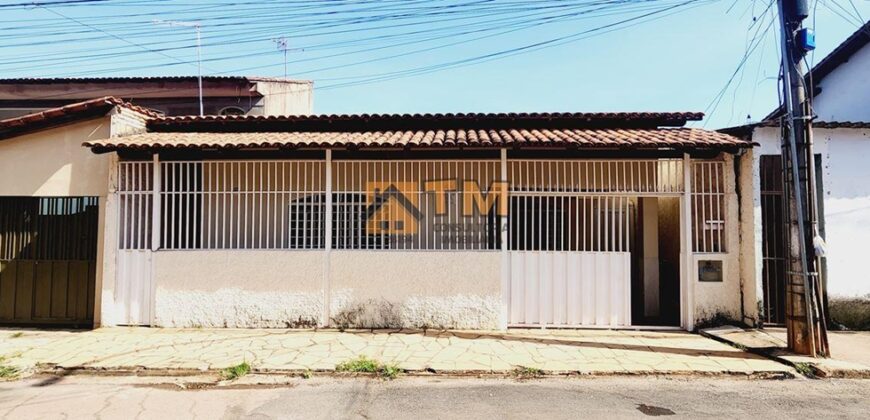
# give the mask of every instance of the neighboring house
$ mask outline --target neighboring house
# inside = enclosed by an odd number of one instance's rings
[[[113,96],[134,104],[155,110],[167,116],[199,114],[199,99],[198,78],[194,76],[167,76],[163,77],[105,77],[83,78],[24,78],[0,79],[0,119],[4,119],[37,112],[99,97]],[[307,115],[313,113],[313,82],[305,80],[234,76],[203,76],[203,112],[208,115]]]
[[[870,22],[851,36],[814,67],[805,79],[813,88],[812,105],[816,118],[813,128],[814,151],[816,155],[817,179],[820,201],[820,230],[828,245],[827,257],[823,259],[822,269],[828,293],[832,297],[870,296],[870,276],[863,268],[865,244],[870,236],[870,168],[867,161],[870,151],[870,35]],[[745,197],[751,197],[758,217],[756,229],[747,238],[755,237],[759,293],[764,303],[764,321],[772,323],[784,322],[785,247],[783,214],[782,163],[780,156],[781,135],[778,118],[782,111],[776,111],[759,123],[720,130],[760,144],[752,152],[752,165],[753,183],[744,187]]]
[[[111,98],[100,98],[38,113],[0,121],[0,324],[86,326],[93,325],[95,310],[98,318],[100,309],[99,292],[102,280],[104,229],[106,222],[106,199],[110,192],[108,184],[111,158],[107,155],[94,155],[80,145],[83,141],[103,139],[145,130],[145,119],[158,116],[155,112]]]

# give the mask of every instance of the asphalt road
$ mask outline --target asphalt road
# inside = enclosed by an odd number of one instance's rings
[[[512,379],[400,378],[391,382],[374,379],[329,378],[292,379],[282,385],[225,388],[185,389],[153,379],[69,376],[64,378],[42,377],[0,384],[0,417],[12,419],[93,418],[112,419],[160,419],[189,418],[224,419],[247,418],[351,419],[526,418],[643,418],[651,416],[666,416],[670,418],[750,418],[767,420],[781,418],[866,418],[870,410],[870,380],[761,380],[706,378],[670,378],[630,377],[546,379],[519,381]]]

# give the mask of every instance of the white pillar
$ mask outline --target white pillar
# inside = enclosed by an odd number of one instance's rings
[[[510,259],[508,243],[509,240],[508,227],[509,212],[507,217],[500,217],[500,223],[501,261],[501,288],[502,300],[500,320],[500,329],[507,329],[509,318],[510,286]],[[503,148],[500,151],[501,181],[505,182],[501,195],[501,199],[509,200],[508,193],[510,188],[506,183],[508,180],[507,149]],[[508,212],[510,211],[509,202],[508,200]]]
[[[324,262],[322,275],[323,305],[321,319],[320,323],[322,327],[328,326],[330,322],[331,291],[330,278],[330,253],[333,246],[332,242],[333,220],[333,200],[332,193],[333,189],[332,182],[332,150],[328,149],[325,152],[325,230],[323,233],[325,237]]]
[[[151,250],[156,251],[160,249],[161,243],[161,167],[159,159],[159,155],[156,151],[153,156],[153,173],[152,196],[152,225]]]
[[[682,254],[684,259],[681,280],[681,324],[683,328],[690,331],[694,329],[694,301],[695,269],[692,242],[693,234],[692,232],[693,222],[691,194],[692,190],[692,162],[688,153],[684,153],[683,161],[684,183],[684,190],[682,202],[683,207],[682,212],[682,224],[681,246]]]

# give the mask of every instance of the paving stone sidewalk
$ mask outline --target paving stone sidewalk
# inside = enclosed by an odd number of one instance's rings
[[[781,364],[698,335],[684,332],[589,330],[511,330],[507,332],[378,330],[374,331],[199,329],[123,328],[102,328],[91,331],[52,331],[0,329],[0,356],[5,357],[5,363],[32,370],[37,365],[56,365],[63,368],[129,369],[144,368],[159,370],[172,369],[208,370],[225,368],[247,360],[256,371],[330,371],[339,363],[363,355],[385,362],[394,363],[409,371],[426,371],[442,373],[504,373],[521,366],[537,368],[547,373],[612,374],[740,374],[769,376],[788,375],[792,370]]]
[[[763,355],[790,365],[806,364],[812,367],[814,374],[821,377],[840,378],[870,378],[870,332],[864,331],[828,331],[828,338],[832,354],[830,358],[813,358],[792,353],[787,350],[787,337],[785,328],[745,329],[732,326],[724,326],[701,331],[701,334],[746,349],[751,352]]]

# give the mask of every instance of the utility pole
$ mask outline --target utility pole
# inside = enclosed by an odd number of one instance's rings
[[[819,273],[819,256],[815,246],[821,241],[817,229],[818,211],[815,183],[815,163],[812,144],[812,112],[808,98],[812,96],[805,83],[802,61],[806,53],[815,46],[814,36],[810,30],[802,27],[802,21],[810,15],[807,0],[777,0],[781,26],[782,84],[785,115],[781,118],[783,175],[787,201],[786,205],[788,241],[788,258],[786,286],[786,321],[789,349],[797,353],[816,357],[829,355],[826,326],[822,303],[822,291]]]
[[[196,36],[197,54],[198,78],[199,113],[200,117],[204,115],[203,95],[201,56],[201,24],[197,22],[168,21],[162,20],[154,20],[153,24],[163,24],[171,26],[191,27],[195,29]]]

